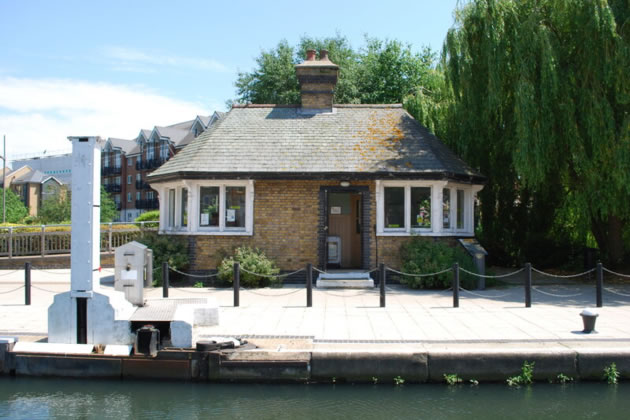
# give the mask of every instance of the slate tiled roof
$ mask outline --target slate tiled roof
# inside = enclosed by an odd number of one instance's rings
[[[481,182],[484,178],[452,153],[442,142],[414,119],[399,105],[336,105],[333,113],[313,113],[297,107],[265,105],[248,105],[234,108],[149,177],[156,181],[180,177],[227,176],[273,176],[344,174],[359,176],[382,175],[387,174],[413,178],[455,178],[470,182]]]
[[[116,148],[120,148],[123,153],[129,153],[133,149],[136,144],[134,140],[121,139],[117,138],[111,138],[107,139],[111,142],[112,147]]]

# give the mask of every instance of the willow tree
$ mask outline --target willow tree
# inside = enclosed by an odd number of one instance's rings
[[[483,206],[482,225],[488,229],[517,231],[527,227],[509,221],[519,221],[514,212],[530,209],[541,218],[552,220],[562,214],[571,214],[576,228],[587,225],[603,254],[612,262],[620,262],[626,251],[623,234],[630,227],[630,2],[626,0],[476,0],[465,4],[456,11],[456,24],[448,33],[443,55],[447,78],[454,100],[451,122],[452,134],[459,150],[491,180],[482,194]]]

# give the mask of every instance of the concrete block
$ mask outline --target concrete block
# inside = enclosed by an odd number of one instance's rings
[[[120,378],[121,374],[121,360],[117,358],[60,356],[44,355],[18,354],[14,354],[14,366],[16,375],[33,376],[85,377],[92,378]]]
[[[140,378],[163,379],[174,379],[187,380],[191,379],[190,360],[171,360],[149,359],[141,359],[129,358],[127,359],[122,359],[122,372],[123,378]]]
[[[97,292],[92,293],[92,297],[88,299],[87,312],[87,342],[93,344],[130,344],[134,343],[134,337],[131,333],[129,319],[136,309],[125,298],[122,292],[102,289]],[[76,343],[76,301],[72,296],[72,292],[66,292],[55,295],[53,304],[48,308],[48,340],[52,343],[64,343],[69,344]]]
[[[170,325],[171,335],[171,342],[174,347],[189,348],[193,347],[193,326],[214,326],[219,325],[219,316],[218,305],[214,299],[209,299],[208,304],[184,304],[178,305]]]
[[[381,382],[388,382],[399,376],[409,382],[426,382],[428,378],[427,354],[422,352],[405,353],[371,352],[312,352],[311,373],[313,379],[328,380],[335,377],[337,381],[360,382],[371,382],[373,377],[377,378]]]
[[[13,348],[17,339],[13,337],[0,337],[0,375],[7,373],[9,373],[9,354]]]
[[[304,382],[310,379],[309,364],[311,356],[309,352],[279,352],[254,351],[247,352],[224,354],[220,361],[217,375],[216,368],[209,358],[209,378],[213,379],[258,382]]]
[[[502,351],[490,351],[483,349],[476,351],[455,350],[429,351],[428,359],[429,371],[429,381],[434,382],[444,382],[444,374],[458,374],[463,380],[474,379],[481,381],[496,381],[503,382],[509,377],[520,374],[524,362],[534,362],[533,376],[535,380],[547,380],[555,377],[560,373],[573,377],[577,377],[576,354],[573,350],[556,350],[544,352],[518,348]]]
[[[128,345],[107,345],[104,350],[103,354],[105,355],[116,356],[129,356],[133,347],[134,346]]]
[[[626,379],[630,378],[630,349],[616,348],[602,349],[582,349],[578,350],[577,359],[577,368],[580,379],[595,380],[603,380],[604,368],[610,366],[611,363],[615,363],[618,370],[622,378]]]
[[[75,355],[83,355],[92,354],[95,346],[91,344],[74,344],[52,343],[26,342],[20,342],[15,344],[12,352],[19,353],[30,353],[45,354],[66,355],[70,354]]]

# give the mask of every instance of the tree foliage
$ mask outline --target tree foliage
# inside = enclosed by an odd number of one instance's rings
[[[4,207],[3,197],[0,193],[0,205],[5,209],[6,215],[6,223],[18,223],[22,222],[24,218],[28,217],[28,210],[18,196],[11,190],[7,188],[6,191],[6,207]]]
[[[71,220],[71,203],[70,194],[61,194],[43,201],[41,208],[38,210],[38,218],[40,223],[45,224],[50,224],[69,223]],[[101,185],[100,195],[101,193],[100,216],[100,222],[111,222],[116,216],[118,212],[115,203],[105,190]]]
[[[576,235],[565,228],[571,225],[584,244],[587,232],[591,232],[604,255],[612,262],[620,262],[625,252],[622,233],[630,223],[630,207],[627,203],[630,192],[630,72],[629,24],[630,10],[628,1],[536,0],[476,0],[464,5],[456,12],[456,24],[448,33],[443,54],[448,86],[453,97],[453,103],[444,129],[460,153],[491,180],[481,194],[483,235],[493,239],[496,253],[504,245],[535,241],[536,234],[554,232],[560,224],[562,233]]]
[[[366,37],[366,45],[358,50],[353,49],[346,37],[338,34],[334,37],[322,38],[302,37],[298,45],[294,47],[289,45],[286,40],[281,41],[274,49],[262,51],[260,56],[256,60],[256,68],[250,72],[240,72],[235,83],[238,96],[237,102],[252,103],[298,104],[300,100],[300,92],[294,66],[304,60],[307,49],[328,50],[330,60],[339,66],[339,77],[335,92],[335,103],[402,103],[405,97],[415,94],[420,86],[428,84],[435,75],[434,70],[436,57],[429,47],[424,47],[421,53],[413,52],[411,45],[402,43],[397,40],[382,40]]]

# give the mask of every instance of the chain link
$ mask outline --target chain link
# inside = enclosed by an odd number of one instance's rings
[[[253,291],[256,290],[260,290],[258,289],[240,289],[242,290],[248,293],[249,293],[260,296],[269,297],[281,297],[294,294],[302,291],[306,289],[297,289],[286,293],[278,294],[268,294],[262,293],[258,291]]]
[[[189,273],[185,273],[173,268],[169,266],[169,270],[175,272],[179,274],[188,276],[194,278],[210,278],[218,276],[219,274],[218,272],[213,274],[202,275],[198,275]]]
[[[610,293],[621,296],[626,297],[630,297],[630,294],[627,294],[616,291],[610,288],[604,288],[604,290],[608,291]]]
[[[0,294],[8,294],[16,291],[20,289],[26,287],[23,285],[20,286],[14,289],[8,291],[0,292]]]
[[[62,273],[51,271],[43,269],[38,269],[32,268],[32,271],[36,271],[45,273],[49,274],[58,275],[64,275],[66,276],[71,274],[70,272]]]
[[[305,270],[305,268],[302,268],[293,272],[284,274],[270,275],[266,275],[253,272],[250,271],[244,268],[240,267],[240,270],[246,273],[257,276],[265,278],[280,278],[287,277],[291,275],[296,274],[300,272]]]
[[[535,286],[532,286],[532,289],[537,292],[539,293],[553,297],[564,298],[574,297],[582,295],[584,293],[581,293],[565,295],[554,294],[542,291],[543,290],[537,290],[539,289]]]
[[[488,299],[496,298],[500,298],[505,297],[510,295],[510,293],[506,293],[501,295],[492,296],[484,295],[470,291],[460,286],[460,290],[461,290],[472,295],[483,298],[490,298]]]
[[[52,293],[56,293],[54,294],[61,293],[58,291],[54,291],[47,289],[43,288],[33,285],[31,285],[32,288],[37,289],[41,291]]]
[[[9,275],[17,272],[21,270],[13,270],[15,271],[11,271],[7,273],[0,274],[0,277]]]
[[[450,267],[444,270],[438,272],[425,274],[419,274],[405,273],[386,266],[386,270],[388,270],[397,274],[406,276],[415,277],[425,277],[439,275],[450,271],[454,268]]]
[[[478,277],[487,278],[491,278],[495,279],[508,277],[514,275],[515,275],[525,270],[525,268],[522,268],[514,272],[501,275],[484,275],[471,272],[461,267],[460,266],[459,270],[470,275],[472,275]]]
[[[542,275],[545,275],[550,277],[561,278],[573,278],[580,277],[584,275],[588,274],[596,270],[595,268],[586,271],[581,273],[570,275],[556,275],[544,272],[532,267],[532,271],[534,271]]]
[[[621,277],[630,278],[630,275],[623,274],[615,272],[604,267],[602,267],[604,271],[605,271],[611,274]]]

